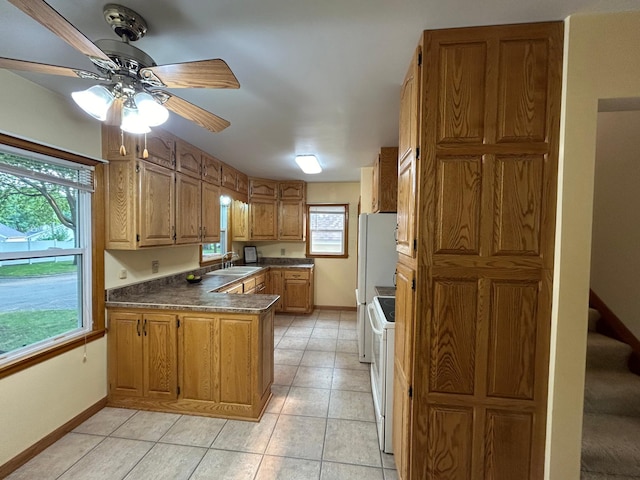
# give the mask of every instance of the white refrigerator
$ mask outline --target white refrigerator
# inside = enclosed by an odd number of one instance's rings
[[[357,307],[357,329],[359,360],[370,364],[372,355],[372,333],[371,326],[367,318],[367,305],[374,300],[376,286],[393,286],[394,276],[398,256],[396,250],[395,232],[397,217],[395,213],[378,213],[374,214],[360,214],[359,219],[358,258],[358,271],[356,295]]]

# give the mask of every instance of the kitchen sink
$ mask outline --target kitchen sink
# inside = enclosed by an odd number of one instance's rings
[[[233,266],[227,268],[215,270],[207,273],[207,275],[238,275],[236,276],[246,275],[252,273],[261,269],[263,267],[243,266]]]

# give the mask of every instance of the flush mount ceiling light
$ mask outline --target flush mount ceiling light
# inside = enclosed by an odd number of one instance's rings
[[[304,173],[309,174],[316,174],[322,172],[322,169],[315,155],[299,155],[295,157],[295,161]]]

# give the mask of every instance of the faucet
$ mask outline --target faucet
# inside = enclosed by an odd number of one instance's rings
[[[239,258],[238,254],[234,251],[229,251],[225,253],[224,253],[222,257],[223,263],[223,268],[228,268],[233,266],[233,262]],[[225,261],[227,257],[228,255],[228,259]]]

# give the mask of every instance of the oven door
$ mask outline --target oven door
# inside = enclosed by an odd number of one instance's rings
[[[368,319],[371,326],[372,334],[372,350],[373,352],[371,360],[371,384],[380,449],[384,451],[385,443],[385,434],[389,434],[392,432],[385,432],[385,373],[386,363],[385,365],[386,332],[381,323],[378,312],[375,306],[375,302],[371,302],[367,308]]]

